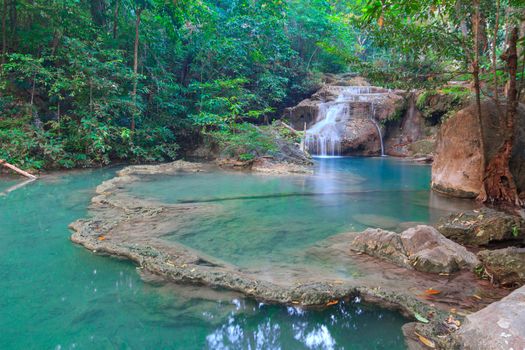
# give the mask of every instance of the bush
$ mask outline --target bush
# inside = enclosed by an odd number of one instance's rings
[[[254,159],[256,157],[263,156],[276,151],[278,148],[271,136],[263,132],[260,128],[248,123],[234,124],[231,130],[226,130],[216,131],[208,133],[209,138],[208,142],[213,142],[219,146],[221,154],[226,157],[239,159],[245,161]]]

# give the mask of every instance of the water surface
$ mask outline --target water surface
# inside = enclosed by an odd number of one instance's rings
[[[144,283],[132,264],[96,255],[71,243],[67,224],[87,214],[87,208],[95,187],[101,182],[114,176],[114,170],[97,170],[59,174],[43,178],[0,198],[0,349],[320,349],[405,349],[400,328],[404,321],[397,313],[365,307],[358,303],[341,304],[319,311],[262,305],[227,292],[212,292],[206,289]],[[321,196],[310,204],[305,197],[269,197],[266,205],[257,205],[258,199],[244,200],[247,223],[241,224],[235,215],[228,219],[233,227],[243,227],[250,240],[258,233],[283,232],[272,235],[271,241],[278,247],[280,236],[285,247],[290,241],[302,245],[300,238],[286,237],[291,226],[296,233],[300,224],[308,232],[305,224],[315,224],[312,230],[318,240],[321,225],[345,229],[351,224],[350,219],[338,219],[338,213],[353,213],[352,209],[344,208],[350,195]],[[197,177],[193,188],[179,187],[178,198],[188,200],[250,195],[263,195],[296,191],[301,185],[269,178],[260,178],[264,186],[239,181],[228,190],[221,182],[202,188],[208,181]],[[357,183],[366,188],[366,182],[349,168],[347,180],[302,182],[307,191],[339,191],[339,181]],[[0,178],[0,193],[21,181]],[[330,217],[320,223],[310,217],[313,208]],[[344,171],[349,164],[335,162],[331,165]],[[418,179],[419,189],[424,192],[426,180]],[[377,173],[384,165],[370,168],[370,175]],[[264,237],[252,244],[267,244],[268,238]],[[234,209],[239,207],[239,201],[229,200]],[[428,169],[421,168],[421,175],[428,177]],[[249,249],[250,244],[242,244],[240,249]],[[170,194],[164,199],[178,200]],[[277,226],[279,215],[285,216]],[[148,186],[141,189],[147,194]],[[258,212],[248,214],[252,208]],[[204,221],[203,226],[211,224]]]
[[[143,181],[131,184],[127,190],[135,196],[170,203],[203,203],[214,208],[205,214],[187,215],[180,219],[181,223],[165,238],[177,241],[213,256],[246,268],[258,268],[275,265],[306,265],[312,263],[305,251],[317,243],[329,237],[340,233],[358,231],[371,227],[400,231],[418,223],[432,223],[442,216],[470,203],[450,200],[436,196],[429,191],[430,167],[390,158],[327,158],[316,160],[315,176],[272,176],[247,173],[217,171],[209,173],[185,174],[174,176],[145,176]],[[351,267],[347,266],[347,274],[353,274]]]

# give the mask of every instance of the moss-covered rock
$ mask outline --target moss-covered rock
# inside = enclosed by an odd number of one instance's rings
[[[509,248],[494,250],[484,250],[478,253],[478,256],[482,264],[484,270],[484,274],[495,284],[508,287],[518,287],[525,284],[525,249],[523,248],[510,247]]]
[[[461,244],[479,246],[486,245],[490,243],[505,241],[515,241],[517,244],[523,242],[525,238],[525,221],[518,216],[488,208],[482,208],[482,209],[453,214],[440,220],[437,228],[444,236]]]
[[[423,92],[418,95],[416,104],[425,119],[432,125],[438,124],[456,111],[462,108],[469,99],[471,92],[466,88],[458,86],[451,87],[447,87],[437,90],[428,90]]]

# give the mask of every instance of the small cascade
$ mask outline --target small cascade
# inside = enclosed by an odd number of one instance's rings
[[[341,153],[341,144],[342,134],[338,127],[338,122],[345,118],[349,111],[348,105],[336,102],[334,103],[324,103],[319,106],[319,114],[318,118],[319,122],[315,124],[312,128],[307,131],[306,140],[306,146],[311,154],[322,156],[339,156]]]
[[[384,145],[381,129],[377,121],[373,118],[371,118],[372,123],[375,125],[378,132],[381,143],[381,156],[383,157],[385,156]]]
[[[304,143],[305,147],[312,155],[324,157],[342,156],[342,144],[345,138],[346,123],[353,117],[354,106],[370,103],[374,110],[369,118],[373,121],[377,128],[381,138],[382,154],[384,156],[384,150],[383,141],[380,128],[375,119],[375,110],[374,101],[379,100],[387,94],[386,90],[374,87],[366,86],[335,86],[333,87],[339,89],[337,98],[333,101],[320,103],[316,121],[306,132]]]
[[[376,119],[376,111],[374,102],[372,102],[371,105],[372,113],[370,119],[375,126],[378,132],[379,137],[381,146],[381,156],[384,157],[385,155],[384,142],[380,125],[379,124]]]

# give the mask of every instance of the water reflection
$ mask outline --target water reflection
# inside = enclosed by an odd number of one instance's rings
[[[390,312],[371,309],[359,305],[359,299],[350,303],[342,302],[335,306],[323,311],[315,310],[306,310],[296,307],[281,308],[273,306],[264,306],[262,310],[265,316],[254,323],[252,315],[244,308],[231,313],[223,324],[218,327],[206,337],[206,348],[211,349],[316,349],[322,350],[343,349],[349,343],[352,349],[404,349],[404,344],[399,334],[393,331],[398,323],[399,317]],[[381,327],[377,328],[380,321]]]
[[[3,293],[0,299],[0,349],[173,349],[187,350],[206,349],[304,349],[331,343],[319,341],[328,333],[333,340],[334,348],[359,349],[381,348],[386,349],[404,349],[400,326],[405,322],[398,314],[378,311],[364,308],[361,315],[356,314],[357,309],[350,306],[345,309],[348,316],[344,317],[338,306],[325,311],[317,311],[285,308],[246,301],[236,293],[213,290],[201,287],[187,287],[161,284],[151,276],[146,276],[148,283],[143,282],[132,264],[95,255],[70,243],[67,225],[76,219],[87,216],[86,209],[97,185],[115,175],[113,170],[98,170],[66,173],[44,178],[0,198],[0,252],[0,289]],[[261,212],[251,221],[252,227],[268,228],[266,238],[277,230],[260,219],[266,215],[273,219],[283,216],[284,201],[276,206],[266,205],[270,212]],[[289,219],[286,225],[299,225],[303,233],[307,226],[304,222],[305,207],[300,205],[296,221]],[[247,237],[244,229],[244,238],[236,241],[250,243],[265,254],[264,245],[252,238],[262,235],[255,229],[253,237]],[[283,245],[283,237],[276,236],[276,241],[267,243],[268,249]],[[0,183],[1,192],[13,183]],[[211,231],[215,237],[224,238],[220,233]],[[260,203],[254,203],[253,209],[261,209]],[[298,237],[292,237],[291,243],[298,242]],[[181,190],[195,192],[195,187]],[[216,181],[208,184],[218,186]],[[228,253],[224,246],[218,247]],[[250,255],[254,251],[244,250]],[[203,192],[210,189],[201,187]]]

